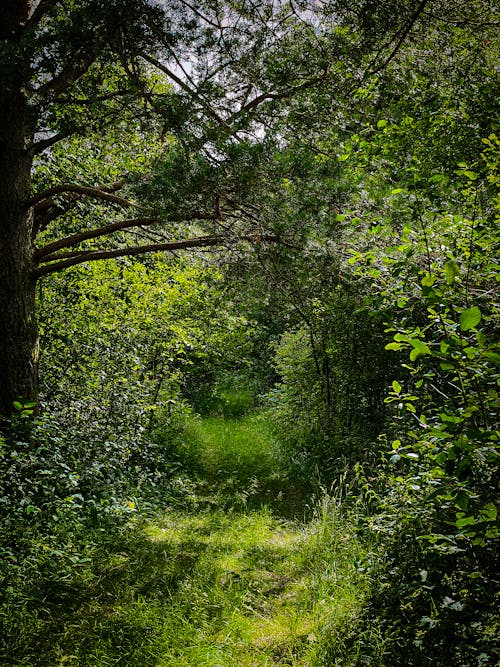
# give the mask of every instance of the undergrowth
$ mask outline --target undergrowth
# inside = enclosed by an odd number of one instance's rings
[[[323,664],[322,645],[360,612],[368,586],[368,576],[361,566],[366,554],[335,494],[324,494],[316,504],[309,500],[308,491],[288,480],[278,446],[264,421],[255,413],[239,418],[189,418],[177,450],[184,472],[171,481],[175,491],[162,510],[136,500],[130,503],[130,512],[119,521],[91,525],[81,522],[76,532],[61,528],[60,543],[67,542],[58,550],[45,548],[45,559],[52,567],[38,573],[35,561],[31,578],[3,600],[4,640],[0,650],[0,664],[13,667],[103,667],[110,664],[131,667],[215,667],[288,665],[307,667]],[[71,565],[64,548],[78,557]]]

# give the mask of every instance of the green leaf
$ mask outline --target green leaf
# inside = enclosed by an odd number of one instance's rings
[[[422,286],[429,287],[430,287],[434,284],[436,280],[436,276],[433,275],[433,274],[427,273],[421,281]]]
[[[496,506],[492,503],[488,503],[483,507],[480,510],[481,519],[485,521],[495,521],[497,517],[497,510]]]
[[[432,184],[433,183],[441,183],[445,181],[446,181],[446,176],[443,174],[435,174],[428,179],[428,183]]]
[[[419,356],[424,355],[431,354],[431,351],[427,344],[418,339],[410,339],[409,342],[413,348],[410,354],[410,360],[415,361]]]
[[[392,387],[395,393],[399,394],[401,391],[402,387],[399,383],[398,381],[394,380],[392,383]]]
[[[377,127],[378,129],[382,129],[386,127],[388,124],[389,123],[385,120],[379,120],[377,123]]]
[[[462,510],[467,511],[467,510],[469,506],[469,498],[467,494],[463,491],[459,491],[455,499],[456,505]]]
[[[446,280],[447,284],[452,285],[454,282],[457,275],[459,275],[459,268],[457,262],[454,260],[448,260],[445,264],[445,272]]]
[[[469,517],[464,517],[457,519],[456,523],[456,527],[459,528],[459,529],[469,525],[475,525],[476,521],[475,517],[471,516],[467,516]]]
[[[477,326],[480,321],[482,316],[480,309],[476,306],[467,309],[462,312],[459,319],[460,327],[462,331],[467,331]]]
[[[485,352],[483,356],[487,358],[490,361],[500,366],[500,354],[494,352],[488,351],[486,352]]]

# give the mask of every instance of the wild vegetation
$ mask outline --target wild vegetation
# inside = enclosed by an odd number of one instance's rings
[[[7,666],[335,666],[500,665],[499,436],[500,76],[499,9],[489,0],[253,2],[6,1],[0,23],[0,195],[2,199],[0,258],[0,664]]]

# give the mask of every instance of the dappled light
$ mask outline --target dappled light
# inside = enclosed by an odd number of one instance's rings
[[[0,31],[0,666],[12,667],[498,667],[500,659],[499,329],[500,221],[500,8],[490,0],[1,0]]]

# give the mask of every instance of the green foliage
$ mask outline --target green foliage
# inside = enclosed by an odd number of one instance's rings
[[[346,274],[343,283],[313,303],[313,320],[308,320],[309,326],[286,332],[275,347],[275,365],[280,381],[266,399],[280,438],[289,448],[292,466],[306,478],[319,473],[323,484],[330,484],[346,466],[360,459],[375,461],[378,449],[373,444],[384,424],[385,411],[382,393],[390,370],[390,358],[380,349],[383,339],[383,314],[374,312],[372,307],[364,302],[365,296],[359,287],[350,286]]]
[[[121,659],[130,665],[210,665],[215,659],[222,665],[240,664],[252,667],[280,659],[298,665],[321,664],[318,657],[326,622],[329,631],[337,631],[360,610],[366,589],[366,576],[357,570],[366,553],[340,506],[340,495],[323,495],[310,523],[282,519],[276,498],[278,487],[269,487],[279,470],[278,448],[264,419],[254,416],[242,419],[207,418],[194,423],[188,419],[190,456],[196,460],[199,477],[195,485],[185,478],[183,495],[169,508],[146,518],[140,501],[130,502],[121,522],[101,519],[93,530],[81,515],[61,511],[61,526],[45,512],[56,510],[56,498],[44,510],[46,542],[35,525],[31,530],[16,517],[20,533],[24,525],[24,542],[32,541],[31,559],[19,552],[23,569],[18,580],[8,579],[2,610],[4,644],[0,645],[1,663],[42,667],[67,664],[83,667]],[[291,502],[293,489],[283,476],[280,490]],[[52,424],[50,444],[56,446],[56,432]],[[294,498],[299,513],[303,498]],[[274,512],[261,505],[272,502]],[[259,508],[251,510],[252,500]],[[179,490],[183,481],[175,480]]]
[[[460,167],[453,200],[462,204],[462,214],[436,213],[428,201],[418,206],[419,235],[407,229],[399,246],[383,259],[390,276],[377,269],[376,276],[394,315],[387,332],[393,336],[385,348],[400,355],[401,369],[385,402],[392,408],[392,423],[387,431],[386,460],[377,485],[366,483],[375,512],[366,524],[379,535],[385,556],[378,561],[378,583],[367,606],[365,619],[351,636],[351,654],[374,656],[369,646],[375,644],[381,665],[397,661],[412,664],[495,664],[498,657],[496,609],[498,602],[498,481],[500,461],[498,423],[498,325],[499,305],[495,298],[498,276],[498,203],[494,193],[496,164],[487,152],[475,163],[475,171]],[[357,256],[357,271],[361,274],[366,270]],[[422,187],[419,194],[422,203],[428,191]],[[380,260],[375,254],[372,261],[375,267]]]
[[[248,344],[247,324],[245,319],[225,308],[223,296],[217,288],[220,277],[217,271],[203,268],[172,266],[160,258],[144,261],[119,261],[103,264],[96,263],[51,279],[45,283],[40,298],[43,355],[42,362],[46,402],[74,427],[93,428],[87,421],[91,415],[94,428],[113,437],[120,433],[142,433],[153,417],[157,404],[173,406],[182,393],[189,399],[197,382],[206,382],[205,376],[218,366],[230,366],[235,358],[243,354]]]
[[[38,53],[33,72],[39,81],[54,79],[78,54],[78,74],[69,90],[52,95],[41,112],[44,132],[77,133],[35,161],[34,191],[65,181],[97,185],[127,178],[123,193],[164,222],[63,247],[75,259],[80,251],[195,234],[228,234],[221,265],[238,275],[228,285],[211,261],[179,262],[159,258],[96,263],[47,280],[40,289],[43,401],[49,415],[27,424],[32,405],[16,404],[18,421],[0,442],[3,575],[6,586],[2,616],[13,644],[3,654],[52,664],[224,664],[425,665],[493,665],[498,661],[499,405],[498,285],[500,170],[497,10],[488,2],[420,4],[356,0],[322,4],[321,20],[309,26],[310,8],[294,19],[287,6],[263,5],[257,26],[253,3],[206,3],[168,16],[148,3],[49,4],[42,29],[26,32],[21,48]],[[337,501],[328,497],[308,527],[282,522],[261,506],[290,515],[303,511],[304,489],[331,481],[356,461],[363,516],[354,515],[372,552],[364,553]],[[100,226],[108,205],[55,194],[40,221],[42,243]],[[106,543],[105,531],[151,501],[190,509],[191,517],[171,509],[160,526],[130,524]],[[177,91],[136,54],[159,56],[167,44],[177,63],[196,62]],[[270,429],[251,413],[258,392],[264,393]],[[52,622],[51,642],[44,657],[33,657],[33,646]],[[261,241],[268,234],[284,243],[268,247]]]

